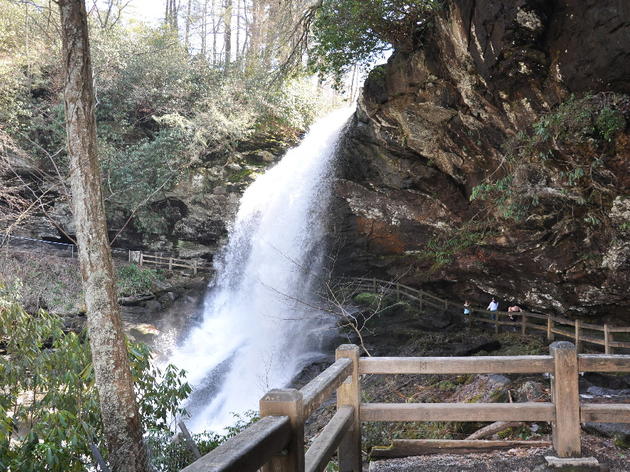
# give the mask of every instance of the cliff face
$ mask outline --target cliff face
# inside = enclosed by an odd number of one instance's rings
[[[335,264],[339,272],[385,276],[440,291],[446,296],[484,303],[490,294],[531,309],[562,313],[616,316],[626,313],[630,275],[630,205],[629,190],[630,136],[628,132],[630,81],[630,4],[613,0],[536,0],[478,1],[450,0],[415,50],[395,52],[386,65],[375,68],[367,79],[355,118],[343,145],[341,177],[336,186],[335,236],[339,255]]]

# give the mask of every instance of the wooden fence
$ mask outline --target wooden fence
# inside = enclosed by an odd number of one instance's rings
[[[567,341],[552,343],[549,355],[530,356],[444,357],[412,357],[404,358],[380,357],[360,358],[358,346],[342,345],[336,350],[336,362],[302,389],[278,389],[268,392],[260,401],[261,420],[187,467],[182,472],[252,472],[262,467],[264,472],[320,472],[324,470],[336,450],[340,472],[362,472],[361,423],[379,421],[473,421],[542,421],[552,423],[552,445],[559,457],[577,457],[581,455],[580,424],[586,422],[630,422],[630,404],[600,404],[580,403],[578,387],[579,372],[630,372],[630,355],[578,355],[575,345]],[[551,373],[552,402],[494,403],[361,403],[360,376],[366,374],[470,374],[504,373]],[[304,451],[304,422],[336,390],[337,412],[314,440],[308,450]],[[407,452],[412,453],[426,449],[426,440],[406,441]]]
[[[157,255],[145,253],[142,251],[129,251],[129,262],[136,263],[140,266],[147,266],[166,269],[170,271],[181,271],[190,270],[193,275],[196,275],[200,272],[212,272],[212,267],[208,264],[200,264],[195,260],[190,260],[177,258],[170,256]]]
[[[605,354],[612,354],[614,348],[621,348],[630,349],[630,342],[613,340],[615,333],[630,333],[630,326],[611,326],[607,324],[599,325],[557,316],[527,312],[513,312],[509,313],[498,311],[493,312],[482,309],[471,308],[472,314],[465,317],[469,320],[494,325],[495,332],[499,331],[500,326],[516,328],[524,335],[530,330],[545,333],[548,340],[553,341],[556,335],[567,337],[574,341],[577,347],[578,351],[582,351],[582,343],[588,343],[603,346]],[[370,278],[342,278],[342,284],[354,292],[365,291],[388,293],[399,299],[403,297],[411,300],[417,303],[421,312],[428,308],[445,313],[449,311],[463,316],[463,304],[445,300],[427,292],[394,282]]]

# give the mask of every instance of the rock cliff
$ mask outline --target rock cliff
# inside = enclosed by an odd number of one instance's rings
[[[627,315],[630,275],[630,136],[628,126],[630,116],[630,4],[613,0],[449,0],[412,49],[394,52],[386,65],[377,67],[368,75],[355,117],[343,144],[340,177],[336,186],[334,229],[338,272],[393,278],[441,292],[446,296],[487,304],[489,295],[499,296],[503,305],[515,303],[530,309],[574,315],[605,316],[612,318]]]

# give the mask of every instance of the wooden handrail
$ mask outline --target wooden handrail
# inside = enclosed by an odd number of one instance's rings
[[[305,455],[305,472],[321,472],[325,470],[330,459],[342,440],[344,436],[351,426],[354,413],[354,408],[350,406],[344,406],[339,409],[313,442],[309,448]]]
[[[553,341],[553,334],[558,334],[569,338],[576,342],[579,351],[581,342],[604,346],[605,353],[609,355],[614,347],[630,349],[630,342],[613,341],[613,333],[630,333],[630,327],[617,327],[587,323],[558,316],[520,311],[508,313],[512,318],[520,317],[519,325],[522,334],[526,334],[528,328],[546,332],[548,339]],[[393,281],[362,277],[340,277],[340,280],[345,281],[348,287],[355,289],[375,290],[378,288],[395,292],[421,304],[421,311],[427,305],[435,309],[442,310],[452,309],[463,310],[462,304],[443,299],[427,292]],[[478,308],[472,308],[472,314],[466,315],[467,319],[474,320],[494,325],[497,332],[499,326],[515,326],[516,321],[504,321],[499,318],[507,316],[508,312],[490,311]],[[583,330],[598,331],[603,333],[601,338],[585,335]],[[553,326],[554,324],[569,326],[575,329],[570,331]],[[534,319],[546,321],[545,325],[532,323],[529,319]],[[477,315],[487,315],[487,319]]]
[[[380,357],[358,358],[359,348],[353,345],[341,345],[336,352],[336,362],[300,390],[290,389],[272,390],[261,399],[261,420],[186,468],[181,472],[247,472],[256,470],[265,462],[264,472],[322,472],[337,448],[341,471],[361,472],[360,421],[473,421],[544,421],[552,423],[553,448],[560,457],[580,456],[580,422],[630,422],[630,404],[580,404],[578,385],[578,372],[630,372],[630,355],[578,355],[574,344],[564,341],[550,344],[550,356],[419,357]],[[359,374],[466,374],[470,373],[552,373],[552,402],[490,403],[360,403]],[[308,451],[304,452],[304,423],[308,417],[337,388],[337,411],[313,442]]]
[[[304,415],[306,418],[311,415],[313,411],[319,407],[326,399],[330,397],[346,378],[352,374],[352,360],[347,359],[339,359],[319,375],[300,390],[303,396],[304,410]]]
[[[289,442],[291,435],[291,426],[288,416],[266,416],[198,460],[184,468],[181,472],[255,472],[275,454],[283,450]]]
[[[379,357],[361,358],[359,362],[359,373],[364,374],[458,374],[481,373],[553,373],[554,366],[552,356],[479,356],[477,357]]]

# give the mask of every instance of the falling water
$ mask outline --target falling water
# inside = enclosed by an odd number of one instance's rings
[[[314,307],[318,306],[312,294],[318,282],[323,262],[327,204],[329,199],[332,164],[338,138],[352,110],[344,109],[333,113],[316,122],[298,147],[289,150],[280,162],[257,179],[243,194],[236,219],[229,235],[229,241],[216,265],[217,279],[205,302],[203,320],[189,335],[171,361],[188,371],[188,380],[196,390],[186,408],[192,413],[191,426],[194,430],[218,430],[234,422],[232,413],[257,409],[259,399],[268,389],[286,386],[304,367],[321,355],[325,341],[334,333],[334,320]]]

